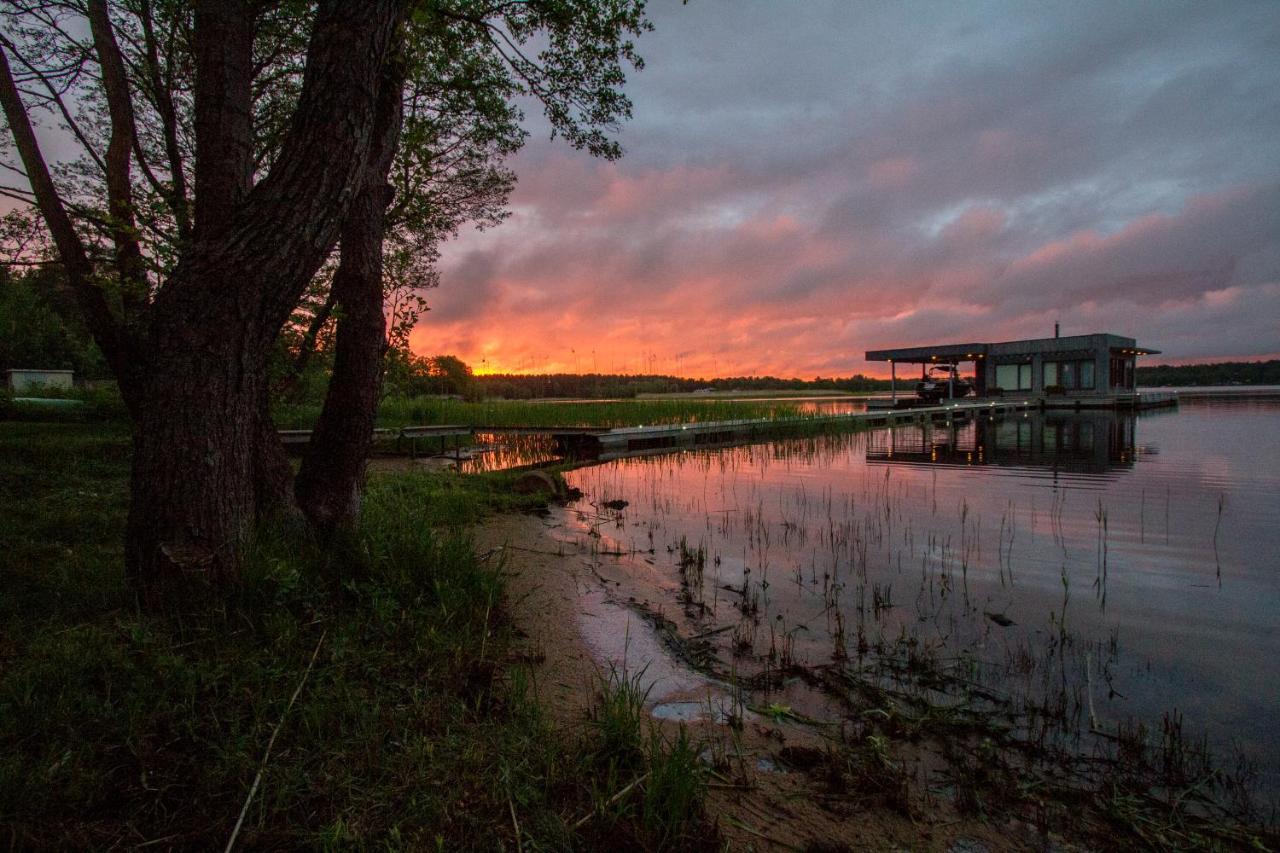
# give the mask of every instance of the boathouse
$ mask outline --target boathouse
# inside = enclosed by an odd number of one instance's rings
[[[1137,356],[1156,354],[1160,351],[1139,346],[1133,338],[1107,333],[985,343],[958,343],[867,351],[867,361],[890,362],[894,401],[903,391],[909,397],[913,386],[899,387],[899,378],[914,381],[914,367],[901,378],[898,372],[900,365],[919,365],[922,378],[931,366],[958,366],[968,363],[973,365],[973,392],[976,397],[1012,397],[1039,398],[1050,404],[1056,400],[1069,401],[1072,406],[1125,404],[1137,401],[1135,370]]]

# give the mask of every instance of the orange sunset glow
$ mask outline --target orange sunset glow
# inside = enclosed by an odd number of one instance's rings
[[[1060,322],[1064,334],[1109,330],[1150,342],[1168,363],[1266,357],[1280,349],[1280,161],[1275,154],[1277,54],[1243,35],[1260,10],[1249,4],[1216,13],[1190,6],[1171,16],[1097,5],[1053,13],[1013,6],[994,27],[973,29],[962,9],[935,10],[926,22],[906,7],[891,6],[846,17],[834,6],[784,10],[767,3],[734,17],[712,3],[654,9],[655,31],[644,45],[648,66],[628,82],[635,118],[618,130],[626,155],[617,162],[598,161],[553,139],[532,114],[530,143],[510,164],[519,177],[507,222],[483,232],[467,231],[443,246],[441,284],[411,341],[416,352],[457,354],[479,372],[663,373],[697,377],[761,374],[805,378],[887,373],[861,359],[866,349],[953,341],[1044,337]]]

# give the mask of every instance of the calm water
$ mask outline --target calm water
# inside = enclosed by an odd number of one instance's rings
[[[823,664],[839,653],[895,656],[908,647],[965,663],[973,679],[1034,703],[1058,703],[1072,726],[1107,731],[1139,720],[1158,729],[1163,714],[1177,709],[1189,734],[1206,737],[1220,756],[1239,750],[1257,766],[1258,788],[1272,798],[1280,787],[1280,396],[1245,400],[1187,400],[1180,409],[1136,416],[1112,413],[1048,413],[928,429],[917,427],[619,460],[576,470],[568,478],[585,493],[584,506],[622,498],[630,505],[600,531],[626,550],[652,555],[636,576],[707,627],[723,625],[722,651],[743,661],[761,659],[785,637],[798,660]],[[707,555],[703,575],[682,589],[678,564],[683,549]],[[741,601],[757,600],[760,612],[748,618]]]

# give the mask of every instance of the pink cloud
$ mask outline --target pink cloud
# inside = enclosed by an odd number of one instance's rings
[[[911,181],[919,173],[919,165],[910,155],[883,159],[872,164],[868,169],[868,178],[871,185],[878,189],[892,189],[903,186]]]

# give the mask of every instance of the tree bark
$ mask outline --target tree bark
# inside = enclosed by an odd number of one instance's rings
[[[295,484],[299,507],[315,529],[324,535],[353,524],[359,513],[359,497],[374,430],[386,344],[386,325],[383,304],[382,257],[386,210],[393,198],[393,190],[386,182],[398,139],[403,107],[401,74],[393,67],[381,85],[374,144],[370,149],[366,182],[347,219],[341,237],[341,258],[331,286],[340,312],[335,337],[335,362],[322,409]]]
[[[195,237],[197,241],[216,238],[230,225],[237,207],[250,191],[253,166],[252,95],[255,16],[250,5],[242,0],[199,0],[194,9],[196,76],[195,104],[196,156],[195,189]]]
[[[265,381],[259,393],[253,461],[255,500],[255,515],[258,520],[294,517],[298,509],[294,496],[294,473],[270,412],[270,389]]]
[[[385,345],[385,326],[381,274],[383,217],[390,190],[389,186],[368,187],[358,198],[341,240],[341,260],[333,282],[341,314],[336,330],[334,367],[325,399],[294,486],[300,508],[315,529],[326,533],[354,522],[358,514],[360,489],[373,436]]]
[[[135,419],[131,499],[126,536],[127,566],[144,604],[148,609],[177,610],[229,584],[237,577],[240,555],[254,519],[253,456],[258,422],[258,394],[262,371],[247,370],[235,336],[187,335],[162,334],[149,365],[149,377],[142,385],[142,404]],[[211,325],[221,319],[212,311]]]

